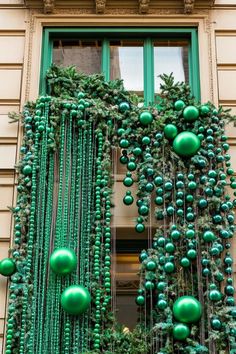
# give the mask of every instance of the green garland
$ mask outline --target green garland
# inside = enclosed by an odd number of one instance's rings
[[[24,133],[18,170],[19,174],[17,204],[13,211],[15,219],[15,245],[12,251],[13,266],[11,274],[6,345],[6,353],[123,353],[135,354],[142,353],[218,353],[222,351],[236,354],[235,308],[230,241],[234,231],[234,217],[233,208],[236,202],[231,200],[225,189],[229,175],[231,188],[236,189],[236,183],[229,160],[227,139],[224,134],[224,126],[227,121],[235,119],[227,111],[217,110],[212,104],[200,105],[195,103],[188,86],[182,83],[175,84],[172,76],[162,75],[161,101],[157,107],[141,108],[137,105],[139,99],[124,90],[122,81],[106,82],[101,75],[88,76],[77,73],[74,67],[64,68],[53,67],[48,71],[47,79],[50,95],[41,97],[36,102],[26,104],[23,115]],[[149,233],[149,249],[141,251],[141,284],[136,301],[141,311],[141,322],[132,333],[127,333],[115,321],[111,303],[111,223],[112,167],[110,158],[112,149],[118,146],[123,149],[120,161],[127,166],[127,174],[123,182],[128,188],[137,180],[137,202],[138,214],[136,228],[137,233],[143,232],[150,219],[155,217],[158,223],[154,237]],[[70,261],[67,275],[59,274],[57,250]],[[78,309],[68,301],[74,291],[84,305]],[[191,320],[182,310],[181,299],[190,310],[194,305]],[[132,205],[134,198],[128,190],[123,200],[126,205]],[[2,262],[0,269],[4,274]]]

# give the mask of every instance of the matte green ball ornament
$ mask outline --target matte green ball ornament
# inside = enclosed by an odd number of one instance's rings
[[[202,312],[202,306],[200,302],[195,298],[192,296],[182,296],[176,300],[173,306],[173,312],[174,316],[178,321],[186,323],[193,323],[197,322],[201,318]]]
[[[196,154],[200,147],[201,143],[200,144],[200,139],[193,133],[188,131],[184,131],[176,136],[173,143],[173,148],[177,155],[185,157],[190,157]]]
[[[182,110],[185,106],[185,104],[183,100],[177,100],[174,104],[174,108],[178,111]]]
[[[141,124],[145,126],[151,123],[152,123],[153,119],[153,118],[152,114],[148,111],[145,111],[141,113],[139,117],[139,120]]]
[[[190,330],[188,326],[182,323],[178,323],[180,324],[176,324],[173,329],[173,336],[176,340],[180,340],[181,341],[186,339],[190,334]]]
[[[199,110],[194,106],[188,106],[184,109],[183,114],[183,116],[186,121],[191,122],[192,122],[198,119],[199,115]]]
[[[64,290],[61,296],[61,305],[64,310],[69,314],[74,315],[80,315],[84,313],[88,308],[90,304],[91,300],[91,297],[89,292],[87,289],[80,285],[72,285],[70,286]]]
[[[172,124],[167,124],[164,128],[164,134],[166,138],[171,140],[175,138],[177,136],[178,132],[178,130],[176,126]]]
[[[77,264],[77,260],[76,255],[74,251],[68,248],[62,247],[63,248],[58,248],[54,250],[50,257],[50,267],[54,273],[58,274],[59,275],[66,275],[70,273],[75,269]]]
[[[6,258],[2,260],[1,259],[0,266],[0,274],[4,276],[10,276],[14,274],[16,270],[16,266],[14,261],[10,258]]]

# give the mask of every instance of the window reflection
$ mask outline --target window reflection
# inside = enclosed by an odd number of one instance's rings
[[[80,73],[81,72],[88,74],[101,73],[101,41],[95,40],[60,40],[58,41],[54,41],[53,52],[53,62],[57,65],[61,65],[66,66],[75,65]]]
[[[123,79],[125,89],[131,91],[135,91],[139,95],[143,95],[143,41],[125,41],[110,41],[110,76],[111,80],[116,79]]]
[[[188,59],[188,43],[186,42],[154,42],[154,71],[155,89],[155,93],[160,92],[160,86],[161,80],[159,75],[164,73],[167,74],[173,73],[175,81],[185,82],[189,82],[189,78],[188,67],[189,66]]]

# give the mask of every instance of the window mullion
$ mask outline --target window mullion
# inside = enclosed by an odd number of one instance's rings
[[[147,105],[153,102],[154,100],[154,61],[153,46],[151,38],[147,38],[144,42],[144,89],[144,93],[145,105]]]
[[[101,66],[102,66],[101,70],[102,72],[105,76],[105,78],[107,81],[110,80],[110,50],[109,41],[108,39],[104,39],[102,42],[102,57]]]

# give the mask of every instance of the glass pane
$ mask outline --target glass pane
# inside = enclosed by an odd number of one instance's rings
[[[168,74],[173,73],[175,81],[185,82],[189,82],[189,73],[188,69],[189,65],[188,60],[188,42],[170,43],[159,42],[154,44],[154,66],[155,88],[155,93],[159,92],[161,80],[158,76],[163,73]]]
[[[77,67],[78,71],[87,74],[101,73],[101,41],[93,40],[60,40],[58,41],[54,41],[53,50],[53,62],[57,65],[61,65],[65,66],[74,65]]]
[[[143,95],[143,41],[136,42],[138,41],[111,41],[110,44],[110,76],[111,80],[118,79],[123,79],[125,88],[130,91],[135,91],[139,95]]]

